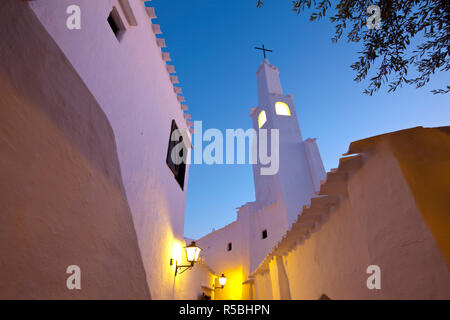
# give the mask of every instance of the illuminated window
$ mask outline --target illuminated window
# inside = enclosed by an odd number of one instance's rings
[[[265,111],[263,111],[265,110],[261,111],[258,117],[258,127],[260,128],[266,123],[267,119]]]
[[[286,103],[282,102],[276,102],[275,107],[276,114],[279,115],[285,116],[289,116],[291,115],[289,107]]]

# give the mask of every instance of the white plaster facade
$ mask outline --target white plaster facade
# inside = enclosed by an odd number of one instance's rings
[[[253,165],[253,170],[256,201],[247,203],[238,209],[237,220],[225,227],[209,234],[197,241],[205,250],[204,254],[206,262],[219,273],[224,273],[228,276],[229,282],[224,292],[217,294],[217,298],[226,297],[234,299],[251,298],[252,290],[247,286],[242,285],[285,233],[301,211],[303,206],[309,205],[310,200],[319,189],[321,181],[325,180],[325,171],[315,139],[303,140],[292,95],[284,95],[279,76],[279,70],[265,59],[257,71],[258,107],[251,109],[251,115],[254,130],[259,130],[258,119],[259,114],[264,111],[266,115],[266,121],[262,128],[269,130],[274,129],[279,130],[279,171],[273,175],[261,175],[261,168],[265,166],[259,162]],[[290,116],[276,114],[275,109],[276,102],[282,102],[287,104],[290,110]],[[228,250],[228,243],[232,243],[232,251]],[[267,231],[267,237],[263,238],[262,232]],[[268,139],[268,146],[272,142]]]
[[[39,0],[28,2],[38,18],[72,65],[106,114],[114,133],[124,186],[134,223],[152,297],[156,299],[167,299],[174,298],[173,284],[174,280],[173,270],[169,266],[173,246],[175,242],[183,243],[186,190],[189,168],[186,169],[185,189],[181,189],[166,163],[166,158],[172,118],[180,129],[188,130],[185,117],[173,84],[178,82],[174,74],[170,74],[166,63],[168,58],[161,53],[160,26],[152,23],[151,17],[155,17],[155,11],[146,7],[143,0],[104,0],[100,1],[84,0]],[[82,20],[81,30],[69,30],[66,26],[66,8],[74,3],[81,8]],[[107,21],[108,16],[113,8],[117,9],[126,30],[118,42]]]
[[[29,2],[5,0],[4,7],[14,12],[1,11],[2,61],[0,68],[0,104],[9,117],[2,117],[0,148],[2,205],[0,250],[2,278],[0,293],[1,298],[78,298],[197,299],[204,293],[218,299],[315,299],[324,294],[336,299],[448,299],[450,295],[448,264],[450,258],[448,189],[450,149],[449,128],[416,128],[352,143],[347,156],[326,176],[315,139],[303,140],[292,96],[283,94],[278,69],[265,60],[257,72],[258,106],[250,111],[254,128],[258,130],[258,116],[263,110],[267,116],[263,129],[278,129],[280,133],[280,161],[278,174],[265,176],[260,174],[260,164],[253,166],[256,200],[238,208],[236,221],[197,240],[204,250],[202,259],[192,270],[174,277],[174,265],[168,263],[175,255],[182,265],[186,259],[181,249],[189,240],[183,238],[184,217],[188,169],[182,190],[165,162],[171,123],[174,119],[180,128],[192,132],[181,89],[172,85],[179,83],[168,52],[160,52],[165,45],[160,26],[150,22],[157,14],[140,0],[40,0]],[[86,289],[79,294],[66,291],[64,267],[78,261],[88,270]],[[383,272],[383,291],[367,291],[365,268],[371,264],[381,265]],[[66,8],[73,3],[82,7],[82,30],[66,29]],[[126,30],[117,40],[106,20],[113,7],[117,9]],[[289,106],[290,116],[275,113],[275,102],[284,102]],[[213,290],[221,273],[228,277],[226,288]]]
[[[432,186],[446,183],[450,156],[450,138],[448,128],[423,128],[419,127],[370,138],[351,143],[347,157],[341,158],[338,168],[328,173],[326,182],[321,185],[320,196],[312,199],[310,206],[304,207],[296,221],[252,274],[255,299],[319,299],[323,294],[332,299],[450,299],[450,276],[448,266],[448,233],[443,231],[448,220],[448,197],[442,195],[437,198]],[[370,275],[366,270],[373,265],[380,267],[380,289],[368,289],[367,282]],[[444,187],[444,193],[448,193],[450,189]],[[427,208],[428,201],[434,203]]]

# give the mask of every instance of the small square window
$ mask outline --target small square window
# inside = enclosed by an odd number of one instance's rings
[[[187,150],[186,146],[183,142],[183,137],[180,133],[178,140],[172,141],[173,137],[176,137],[173,132],[179,131],[175,121],[172,119],[171,129],[169,139],[169,143],[167,155],[166,162],[169,167],[174,175],[176,180],[180,186],[183,191],[184,187],[184,184],[186,168],[186,164]],[[174,149],[179,143],[183,143],[182,147],[177,154],[172,155]],[[173,159],[172,157],[173,156],[177,159]]]
[[[262,233],[262,239],[266,239],[268,235],[267,230],[263,230]]]
[[[121,41],[122,38],[126,30],[125,26],[121,18],[119,13],[115,7],[113,7],[113,9],[110,13],[107,19],[108,22],[113,32],[118,40]]]
[[[230,243],[232,242],[228,243],[228,251],[231,251],[232,249],[232,243]]]

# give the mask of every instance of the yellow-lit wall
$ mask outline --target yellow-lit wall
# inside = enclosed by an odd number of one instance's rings
[[[245,281],[243,272],[243,268],[238,265],[237,266],[225,268],[223,272],[227,278],[226,284],[223,289],[219,289],[220,287],[218,279],[216,279],[216,285],[217,289],[215,291],[216,294],[215,297],[216,300],[239,300],[243,299],[243,287],[242,283]]]
[[[204,262],[201,257],[200,257],[198,262],[195,263],[193,268],[183,272],[184,268],[180,269],[179,270],[177,275],[173,277],[173,284],[172,282],[174,299],[191,300],[202,299],[204,293],[214,299],[214,292],[213,290],[216,276],[213,271]],[[178,261],[178,265],[189,265],[186,256],[185,245],[190,245],[189,240],[185,243],[180,241],[175,241],[173,256],[174,258],[179,257],[182,259]],[[170,269],[175,275],[175,264],[174,263]],[[206,290],[205,288],[209,288],[211,290]]]

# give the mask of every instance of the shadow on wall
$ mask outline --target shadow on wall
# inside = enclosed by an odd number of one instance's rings
[[[130,213],[122,182],[113,132],[105,115],[85,85],[25,2],[13,0],[3,0],[0,15],[0,153],[0,201],[2,209],[0,217],[0,280],[1,286],[0,299],[149,299],[150,295]],[[69,290],[65,283],[69,276],[66,272],[68,265],[78,265],[81,269],[81,290]]]

